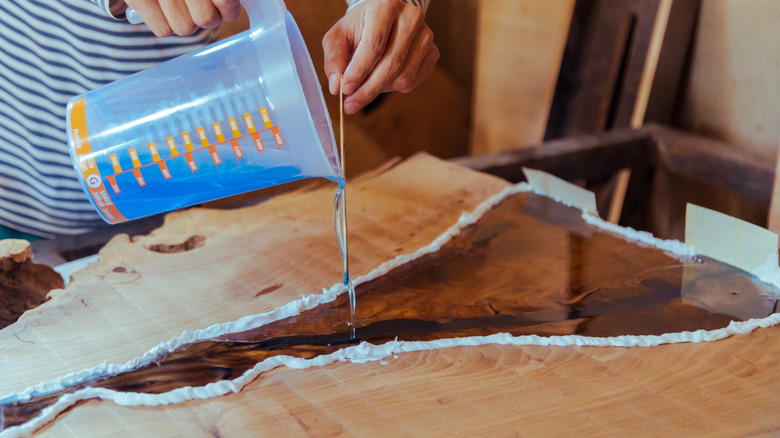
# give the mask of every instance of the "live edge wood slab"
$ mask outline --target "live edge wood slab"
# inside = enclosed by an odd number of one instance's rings
[[[640,436],[771,436],[780,432],[780,328],[772,327],[710,343],[665,345],[651,348],[498,346],[462,347],[402,354],[384,361],[357,364],[342,362],[303,371],[280,367],[262,375],[238,394],[168,406],[127,408],[95,399],[62,414],[55,421],[36,433],[40,436],[339,436]],[[122,363],[181,333],[271,309],[339,282],[342,274],[331,221],[334,187],[323,187],[277,197],[250,208],[226,211],[196,209],[169,215],[164,225],[145,237],[118,236],[101,250],[98,262],[77,273],[69,286],[0,332],[0,396],[55,377],[103,363]],[[355,278],[399,254],[409,253],[426,244],[458,220],[458,216],[504,188],[508,182],[420,154],[396,166],[358,179],[348,186],[351,266]]]
[[[50,290],[63,287],[63,279],[47,265],[33,263],[31,250],[29,242],[17,239],[0,240],[0,329],[4,328],[17,320],[25,311],[37,307],[46,300],[47,295]]]

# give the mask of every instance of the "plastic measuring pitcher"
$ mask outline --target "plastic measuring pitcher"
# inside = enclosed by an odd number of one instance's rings
[[[70,153],[83,189],[101,216],[109,223],[117,223],[308,177],[322,177],[337,181],[344,181],[331,124],[317,76],[297,25],[280,0],[247,0],[242,2],[250,15],[250,30],[71,99],[67,108]]]

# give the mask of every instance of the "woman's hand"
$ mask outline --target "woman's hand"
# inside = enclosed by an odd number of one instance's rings
[[[126,0],[127,5],[135,10],[141,17],[146,25],[159,37],[169,36],[175,34],[183,36],[191,34],[199,28],[213,29],[219,27],[223,21],[232,21],[238,18],[241,12],[241,5],[239,0]]]
[[[439,57],[439,52],[433,41],[433,33],[424,21],[425,13],[421,8],[396,0],[365,0],[350,10],[324,37],[323,44],[325,55],[325,72],[328,77],[330,93],[338,94],[341,86],[345,95],[345,113],[353,114],[375,99],[380,93],[397,91],[407,93],[417,87],[432,70]],[[343,74],[343,79],[339,83],[339,74]]]

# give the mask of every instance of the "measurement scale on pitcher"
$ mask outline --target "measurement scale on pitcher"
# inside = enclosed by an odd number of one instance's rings
[[[268,151],[265,145],[272,141],[279,151],[285,143],[279,128],[272,124],[266,108],[259,108],[259,114],[262,120],[262,128],[258,130],[250,113],[243,114],[243,133],[236,118],[228,118],[227,123],[231,137],[227,139],[220,122],[212,122],[210,136],[205,127],[197,127],[196,133],[199,144],[195,145],[189,131],[180,132],[179,137],[167,136],[161,149],[156,141],[149,141],[145,149],[141,146],[129,148],[126,157],[120,157],[117,153],[109,154],[113,174],[103,176],[115,196],[132,189],[144,189],[147,185],[153,168],[165,180],[182,177],[191,177],[208,165],[218,170],[224,159],[235,157],[237,161],[255,159],[246,156],[247,138],[252,140],[252,153],[259,156]],[[187,173],[171,173],[172,160],[186,162]],[[133,186],[128,187],[130,173],[134,182]],[[116,179],[125,182],[121,186]],[[139,149],[144,156],[142,161]],[[185,165],[174,166],[180,168]]]
[[[221,120],[194,123],[191,116],[180,118],[179,123],[170,123],[146,129],[129,141],[127,147],[82,159],[81,166],[85,181],[97,205],[108,218],[119,222],[130,215],[137,217],[144,216],[163,203],[166,210],[182,207],[171,201],[170,193],[182,190],[182,183],[191,191],[208,190],[212,192],[219,191],[222,186],[229,186],[234,191],[237,184],[251,184],[253,178],[248,174],[262,169],[265,179],[271,178],[278,183],[300,178],[302,174],[294,169],[294,158],[290,156],[282,131],[274,122],[268,107],[260,107],[253,111],[240,112],[235,116],[228,116]],[[80,118],[72,113],[71,122],[78,125]],[[78,113],[80,106],[76,103],[73,110]]]

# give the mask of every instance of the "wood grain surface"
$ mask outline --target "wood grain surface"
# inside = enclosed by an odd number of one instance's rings
[[[461,347],[388,356],[384,361],[360,364],[344,362],[303,370],[279,368],[263,374],[237,394],[169,406],[128,408],[95,399],[80,404],[37,433],[41,436],[422,436],[766,436],[780,433],[780,364],[780,328],[772,327],[710,343],[627,348],[508,346]],[[282,196],[255,207],[230,211],[192,210],[169,216],[164,226],[148,236],[136,238],[119,237],[104,248],[98,262],[77,275],[65,291],[0,332],[0,370],[0,395],[104,361],[120,364],[178,333],[268,310],[340,280],[340,270],[330,218],[334,190],[329,187]],[[420,155],[393,168],[370,175],[350,185],[350,243],[354,276],[362,275],[383,261],[426,244],[482,200],[506,186],[503,181]],[[189,251],[162,253],[149,250],[152,245],[177,245],[192,238]],[[280,283],[274,291],[257,295]]]
[[[276,369],[258,379],[240,393],[206,401],[194,401],[167,408],[127,408],[93,400],[68,413],[40,435],[44,437],[71,436],[103,436],[117,430],[136,436],[191,436],[195,437],[232,436],[422,436],[592,436],[775,436],[780,430],[780,401],[777,396],[780,328],[775,327],[709,344],[677,344],[648,348],[528,347],[486,346],[406,353],[384,363],[336,363],[321,368],[304,370]]]

